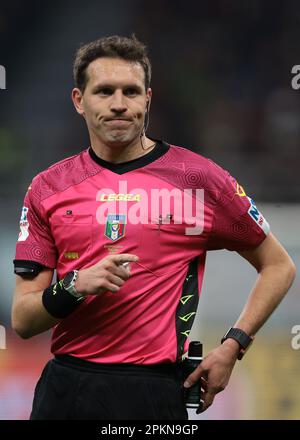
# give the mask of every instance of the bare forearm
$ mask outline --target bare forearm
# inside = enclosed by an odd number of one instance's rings
[[[295,277],[295,269],[293,265],[289,263],[271,266],[268,266],[262,269],[259,274],[256,282],[251,292],[247,302],[239,318],[235,324],[235,327],[243,329],[246,333],[254,335],[261,327],[279,304],[289,289]]]
[[[16,332],[23,338],[29,338],[45,331],[49,329],[59,322],[60,320],[53,317],[47,312],[42,303],[42,291],[38,292],[28,293],[20,298],[13,309],[12,318],[12,325]]]
[[[43,304],[42,298],[44,290],[49,287],[53,278],[53,269],[44,269],[38,276],[33,279],[24,279],[17,275],[16,278],[16,286],[12,310],[12,326],[19,335],[25,339],[45,331],[57,324],[62,318],[54,318],[53,316],[65,317],[74,310],[73,306],[79,304],[78,301],[63,289],[56,287],[55,296],[51,294],[50,296],[54,302],[50,308],[49,296],[46,296],[45,308]],[[89,268],[80,270],[78,275],[76,287],[79,293],[86,295],[90,294],[95,295],[99,295],[106,291],[117,292],[124,283],[130,276],[130,269],[123,264],[138,261],[138,256],[130,254],[118,254],[108,256]],[[72,303],[62,300],[64,295],[66,295],[65,299],[72,299]],[[52,317],[51,312],[55,312]]]

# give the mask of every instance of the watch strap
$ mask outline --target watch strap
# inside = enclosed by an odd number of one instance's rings
[[[240,349],[238,356],[238,360],[241,360],[247,350],[250,346],[254,339],[254,336],[250,336],[245,332],[242,330],[238,328],[230,328],[225,334],[221,340],[222,344],[226,339],[231,338],[235,340],[239,343]]]

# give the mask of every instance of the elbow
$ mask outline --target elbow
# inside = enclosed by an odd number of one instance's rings
[[[19,335],[17,336],[19,336],[24,340],[31,338],[33,335],[30,334],[25,332],[20,331],[16,333]]]
[[[290,284],[291,286],[294,281],[296,276],[296,267],[292,259],[290,257],[290,259],[287,270],[288,274],[288,277],[290,281]]]
[[[288,256],[285,261],[281,264],[281,266],[277,268],[283,279],[285,279],[287,286],[288,290],[291,287],[295,279],[296,275],[296,267],[292,259]]]
[[[15,315],[16,314],[12,313],[11,324],[12,328],[20,338],[24,339],[28,339],[35,335],[30,331],[30,329],[25,326]]]
[[[14,330],[19,337],[23,339],[28,339],[32,337],[33,335],[32,333],[27,330],[23,328],[20,326],[16,325],[12,325],[13,330]]]
[[[296,267],[293,261],[288,254],[286,257],[280,261],[275,263],[275,264],[266,265],[261,268],[261,270],[258,270],[258,273],[262,274],[266,271],[271,271],[273,277],[279,277],[285,285],[287,290],[291,287],[295,279],[296,275]]]

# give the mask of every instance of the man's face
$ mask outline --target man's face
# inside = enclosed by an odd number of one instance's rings
[[[89,130],[91,134],[96,136],[100,141],[109,146],[120,146],[129,144],[140,135],[143,127],[146,107],[151,98],[151,89],[145,90],[144,73],[143,67],[139,63],[126,61],[118,58],[105,58],[97,59],[90,63],[86,70],[87,80],[87,85],[82,95],[78,89],[74,89],[72,94],[74,103],[78,112],[84,116]]]

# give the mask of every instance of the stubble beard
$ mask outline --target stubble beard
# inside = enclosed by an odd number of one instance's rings
[[[114,129],[116,130],[111,130],[106,132],[104,137],[107,144],[108,145],[117,147],[131,144],[132,142],[140,136],[140,132],[135,130],[122,130]]]

